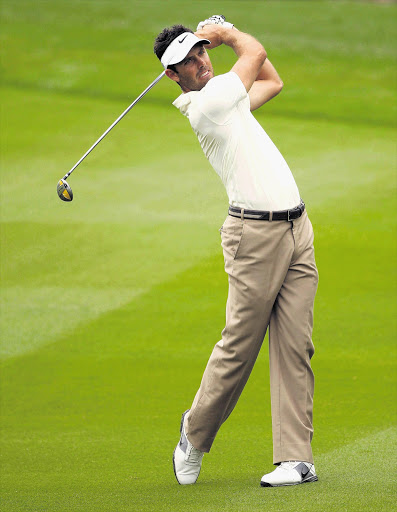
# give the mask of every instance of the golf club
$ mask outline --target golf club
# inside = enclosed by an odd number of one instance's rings
[[[143,96],[161,80],[165,74],[164,70],[126,109],[112,124],[99,138],[90,148],[78,161],[64,177],[58,182],[57,187],[57,191],[58,195],[61,200],[69,202],[73,200],[73,193],[71,188],[66,180],[70,175],[86,157],[112,129],[132,108]]]

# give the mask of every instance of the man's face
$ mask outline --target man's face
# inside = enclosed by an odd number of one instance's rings
[[[174,72],[168,69],[166,73],[172,80],[178,82],[184,92],[196,91],[201,90],[214,75],[211,62],[207,52],[203,45],[195,45],[190,51],[183,61],[175,65],[177,73]]]

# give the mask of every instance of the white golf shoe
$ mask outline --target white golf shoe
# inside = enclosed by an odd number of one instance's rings
[[[197,481],[201,468],[202,460],[204,453],[194,448],[187,438],[184,426],[184,421],[189,409],[182,414],[182,417],[180,431],[181,435],[180,440],[174,451],[173,458],[174,473],[179,484],[184,485],[193,484]]]
[[[287,461],[281,463],[274,471],[263,476],[261,480],[261,487],[272,487],[296,485],[303,483],[318,481],[314,465],[308,462],[292,461]]]

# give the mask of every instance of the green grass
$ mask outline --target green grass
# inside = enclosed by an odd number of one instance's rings
[[[390,511],[394,507],[396,430],[396,220],[396,188],[395,5],[371,2],[301,1],[203,1],[198,4],[175,1],[8,1],[2,1],[0,234],[1,268],[0,351],[1,472],[2,510],[9,512],[132,511],[249,511],[291,509],[314,511]],[[180,413],[191,404],[209,354],[223,327],[227,286],[218,230],[226,215],[227,199],[221,183],[205,159],[185,118],[170,104],[179,90],[164,78],[108,136],[69,179],[76,198],[69,205],[56,198],[55,185],[108,126],[162,70],[152,53],[152,40],[162,27],[180,21],[190,25],[218,11],[263,41],[285,84],[283,93],[256,115],[290,164],[313,222],[320,283],[315,308],[315,434],[313,446],[319,483],[283,489],[262,489],[257,482],[271,468],[272,453],[268,358],[265,345],[234,413],[222,428],[196,486],[177,486],[170,461],[178,436]],[[217,72],[229,70],[234,56],[227,48],[211,53]]]

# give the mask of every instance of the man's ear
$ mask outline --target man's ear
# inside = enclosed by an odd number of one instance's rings
[[[179,82],[179,75],[175,72],[172,70],[167,68],[165,71],[166,76],[172,80],[176,82]]]

